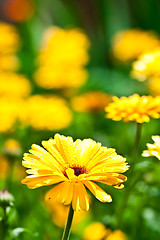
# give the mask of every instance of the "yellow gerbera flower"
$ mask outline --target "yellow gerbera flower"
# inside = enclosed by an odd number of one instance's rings
[[[151,144],[147,143],[148,150],[144,150],[142,154],[143,157],[155,156],[156,157],[160,160],[160,136],[156,135],[158,136],[152,136],[152,138],[154,142],[154,144]]]
[[[137,94],[135,94],[131,96],[127,98],[128,97],[123,97],[119,98],[117,97],[113,97],[113,102],[106,106],[105,111],[107,112],[106,117],[116,121],[124,120],[126,122],[131,121],[135,121],[138,123],[148,122],[150,121],[150,117],[155,118],[159,118],[160,116],[160,97],[144,96],[140,96]]]
[[[96,184],[92,181],[95,181],[110,185],[116,188],[122,188],[124,187],[122,183],[127,179],[124,175],[120,174],[129,169],[126,163],[126,159],[116,153],[114,149],[103,147],[102,148],[100,143],[97,143],[91,139],[77,140],[74,143],[72,138],[63,136],[56,134],[53,139],[49,139],[48,141],[42,141],[43,148],[37,145],[33,144],[29,154],[27,153],[24,154],[24,160],[22,163],[24,167],[31,168],[26,172],[32,175],[26,177],[22,182],[23,184],[27,184],[28,188],[32,189],[43,186],[57,184],[46,196],[46,201],[52,201],[58,198],[64,205],[68,205],[72,203],[72,206],[75,211],[81,210],[89,210],[89,201],[85,187],[85,186],[94,194],[96,198],[102,202],[111,202],[112,200],[111,196],[104,191]]]
[[[160,67],[159,69],[160,63],[160,48],[157,48],[153,51],[147,52],[139,57],[138,60],[133,63],[131,74],[134,77],[138,80],[141,81],[145,81],[143,80],[149,79],[153,77],[160,77]]]
[[[129,29],[131,30],[127,30],[119,32],[116,34],[113,40],[113,44],[112,49],[113,47],[113,53],[115,57],[121,61],[128,61],[136,59],[138,56],[146,51],[151,50],[154,48],[159,46],[160,44],[160,42],[157,36],[153,33],[148,31],[144,31],[139,29]]]

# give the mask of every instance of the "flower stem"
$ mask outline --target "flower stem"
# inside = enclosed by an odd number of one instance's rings
[[[122,223],[122,222],[124,211],[127,205],[129,197],[134,187],[136,182],[137,182],[136,179],[137,179],[135,175],[134,178],[133,178],[135,166],[136,160],[137,162],[138,153],[139,141],[140,143],[141,130],[142,124],[138,123],[137,124],[135,139],[134,143],[133,148],[131,159],[131,163],[130,178],[130,182],[128,186],[128,189],[125,191],[123,199],[121,203],[121,205],[118,212],[117,219],[117,224],[119,228]]]
[[[68,240],[69,238],[71,227],[72,222],[74,213],[74,211],[72,207],[72,203],[70,206],[68,217],[64,230],[62,238],[62,240]]]

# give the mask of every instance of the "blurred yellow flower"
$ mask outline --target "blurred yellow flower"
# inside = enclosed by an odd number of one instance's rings
[[[74,97],[71,102],[72,104],[72,106],[75,111],[86,112],[96,112],[103,111],[104,107],[111,101],[111,97],[107,94],[99,91],[91,91],[93,92],[88,92],[83,94],[79,96]]]
[[[148,52],[147,52],[140,56],[137,61],[134,62],[132,68],[131,75],[135,78],[140,81],[143,81],[152,77],[160,77],[160,48],[157,48],[152,51]]]
[[[105,227],[105,225],[100,222],[92,222],[85,230],[83,236],[84,240],[127,240],[127,238],[125,234],[120,230],[117,230],[113,231],[110,229]]]
[[[39,57],[39,64],[40,64],[39,68],[35,74],[35,79],[38,85],[45,88],[61,88],[74,87],[78,87],[85,83],[87,79],[87,72],[84,68],[88,61],[88,55],[87,50],[89,46],[89,41],[86,35],[81,31],[77,29],[66,30],[55,27],[49,27],[44,34],[43,45]]]
[[[9,139],[6,140],[4,144],[3,149],[5,153],[15,155],[19,155],[21,152],[21,148],[20,144],[17,140],[9,138]]]
[[[149,88],[152,94],[152,95],[156,96],[160,95],[160,76],[158,77],[154,77],[150,78],[147,82]]]
[[[13,130],[13,127],[18,117],[19,112],[21,108],[21,101],[20,99],[12,100],[14,99],[5,98],[1,97],[0,100],[0,132],[5,133],[5,132]]]
[[[68,127],[70,124],[72,119],[72,115],[71,111],[68,106],[66,101],[63,99],[57,96],[53,96],[33,95],[26,100],[26,102],[24,102],[22,112],[19,113],[20,119],[21,120],[23,124],[29,125],[38,130],[42,130],[44,129],[49,130],[53,130],[62,129]]]
[[[85,230],[83,236],[84,240],[100,240],[105,239],[105,237],[109,235],[111,232],[111,230],[106,228],[101,222],[94,222],[90,224]]]
[[[4,54],[11,53],[12,53],[16,52],[19,48],[20,42],[19,36],[16,29],[13,25],[4,22],[0,22],[0,53],[6,53]]]
[[[0,72],[0,96],[3,97],[13,98],[26,97],[30,94],[31,90],[31,86],[29,80],[25,77],[22,75],[16,73],[10,72]]]
[[[19,66],[19,61],[17,57],[15,55],[11,54],[4,54],[0,53],[0,70],[3,71],[14,71],[18,70]]]
[[[126,122],[131,121],[135,121],[138,123],[148,122],[150,121],[150,117],[155,118],[159,118],[160,116],[160,97],[144,96],[140,96],[137,94],[135,94],[131,96],[127,98],[128,97],[123,97],[119,98],[117,97],[113,97],[113,102],[106,106],[105,111],[107,112],[106,117],[111,119],[115,121],[119,121],[122,120]]]
[[[109,236],[104,239],[107,240],[127,240],[127,236],[120,230],[116,230],[112,232],[111,231],[111,235],[110,233]]]
[[[0,179],[4,179],[9,175],[10,169],[10,165],[8,159],[4,156],[0,156]]]
[[[160,160],[160,136],[156,135],[158,136],[152,136],[152,138],[154,142],[154,144],[149,144],[148,142],[147,146],[148,150],[144,150],[142,154],[143,157],[155,156],[156,157]]]
[[[66,137],[62,135],[56,134],[53,139],[46,141],[42,141],[43,148],[35,144],[33,144],[29,155],[28,153],[24,154],[24,160],[22,163],[24,167],[29,168],[26,172],[32,175],[26,177],[22,182],[32,189],[43,186],[59,184],[47,193],[45,200],[53,202],[57,197],[64,205],[68,205],[72,203],[72,208],[76,211],[89,209],[89,199],[86,191],[85,186],[94,194],[96,198],[102,202],[111,202],[112,200],[111,196],[104,191],[96,184],[92,181],[95,181],[110,185],[116,188],[123,188],[124,186],[122,183],[127,179],[124,175],[120,174],[128,170],[128,167],[126,163],[126,159],[116,153],[114,149],[103,147],[102,148],[100,143],[97,143],[91,139],[77,140],[74,143],[72,137]]]
[[[148,31],[144,31],[139,29],[129,29],[131,30],[127,30],[119,32],[114,37],[112,45],[113,53],[115,57],[116,58],[121,61],[128,61],[136,59],[138,56],[146,51],[151,50],[156,47],[160,46],[160,42],[157,36],[153,33]]]
[[[61,203],[57,200],[54,201],[54,205],[53,202],[47,202],[48,206],[51,211],[53,222],[58,226],[64,228],[68,214],[69,210],[69,206],[65,206]],[[88,214],[88,212],[84,211],[78,211],[80,212],[75,212],[72,229],[73,232],[76,231],[77,228],[81,221],[83,221],[87,218]]]

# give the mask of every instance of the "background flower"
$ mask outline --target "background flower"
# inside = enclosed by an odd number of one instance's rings
[[[123,97],[119,98],[117,97],[113,97],[113,102],[106,106],[105,111],[107,112],[106,117],[111,119],[115,121],[118,121],[123,120],[127,122],[130,121],[135,121],[139,123],[148,122],[150,121],[150,117],[155,118],[159,118],[160,108],[159,109],[160,103],[160,98],[158,97],[154,98],[151,96],[143,96],[141,97],[137,94],[135,94],[131,96],[127,98],[128,97]]]
[[[154,144],[149,144],[149,143],[147,144],[148,150],[144,150],[142,154],[143,157],[155,156],[156,157],[160,160],[160,136],[152,136],[152,138],[154,142]]]

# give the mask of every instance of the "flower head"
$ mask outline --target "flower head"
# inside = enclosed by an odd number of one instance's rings
[[[88,55],[87,50],[89,46],[89,41],[86,35],[81,31],[77,29],[66,30],[55,27],[51,27],[47,29],[44,35],[43,44],[41,51],[39,55],[39,68],[35,74],[35,79],[38,85],[42,87],[50,89],[54,88],[61,89],[63,88],[78,87],[82,85],[86,82],[88,76],[87,71],[83,68],[87,63],[89,58]]]
[[[0,92],[0,96],[10,98],[19,98],[26,97],[30,94],[31,88],[31,87],[30,83],[28,79],[22,75],[16,73],[10,72],[0,72],[0,85],[1,83]]]
[[[129,169],[126,163],[126,159],[116,153],[114,149],[100,146],[102,145],[90,139],[79,140],[79,139],[74,142],[72,138],[63,136],[56,134],[53,139],[49,139],[48,141],[42,141],[43,148],[37,145],[33,144],[29,154],[24,154],[24,160],[22,163],[24,167],[29,168],[26,172],[32,175],[26,177],[22,182],[32,189],[43,186],[57,184],[59,184],[46,194],[46,201],[53,201],[58,198],[64,205],[68,205],[72,203],[73,208],[75,211],[82,210],[89,210],[89,200],[86,191],[85,186],[94,194],[96,198],[102,202],[112,202],[111,196],[104,191],[96,184],[92,181],[95,181],[110,185],[116,188],[123,188],[123,182],[126,181],[126,177],[120,173],[124,172]]]
[[[145,96],[141,96],[141,97],[137,94],[135,94],[131,96],[127,98],[128,97],[123,97],[119,98],[117,97],[113,97],[113,102],[106,106],[105,111],[107,112],[106,117],[116,121],[124,120],[126,122],[131,121],[135,121],[138,123],[148,122],[150,121],[150,117],[155,118],[159,118],[160,116],[160,97]]]
[[[1,22],[0,23],[0,53],[13,53],[18,50],[20,43],[19,37],[15,27],[12,25],[7,23]]]
[[[145,31],[138,29],[130,29],[132,30],[128,30],[120,32],[117,34],[115,36],[113,40],[113,53],[116,58],[121,61],[128,61],[136,59],[138,56],[146,51],[150,50],[156,47],[160,46],[160,42],[156,35],[154,33]]]
[[[147,146],[148,150],[144,150],[142,154],[143,157],[155,156],[156,157],[160,160],[160,136],[156,135],[158,136],[152,136],[152,138],[154,142],[154,144],[149,144],[148,142]]]
[[[147,82],[149,89],[152,94],[152,95],[156,96],[160,95],[160,76],[158,77],[154,77],[150,78]]]
[[[153,77],[160,77],[160,67],[159,69],[160,63],[160,48],[156,48],[154,51],[150,51],[145,53],[138,58],[138,60],[133,63],[131,74],[134,77],[138,80],[141,81],[145,81],[143,80],[149,79]]]
[[[34,95],[30,97],[24,102],[22,111],[19,114],[19,116],[20,120],[23,124],[32,126],[33,128],[38,130],[42,130],[46,129],[47,130],[60,129],[68,127],[71,122],[72,118],[72,114],[71,111],[68,106],[66,101],[62,98],[57,96],[51,95],[52,96]]]
[[[94,92],[89,92],[82,94],[84,95],[77,96],[72,99],[72,106],[74,110],[81,112],[99,112],[103,110],[106,105],[110,102],[111,98],[108,94],[98,91],[92,91]]]
[[[87,240],[119,240],[127,240],[127,236],[120,230],[117,230],[119,229],[113,231],[110,229],[105,227],[105,225],[100,222],[93,222],[85,229],[84,234],[84,239]]]

